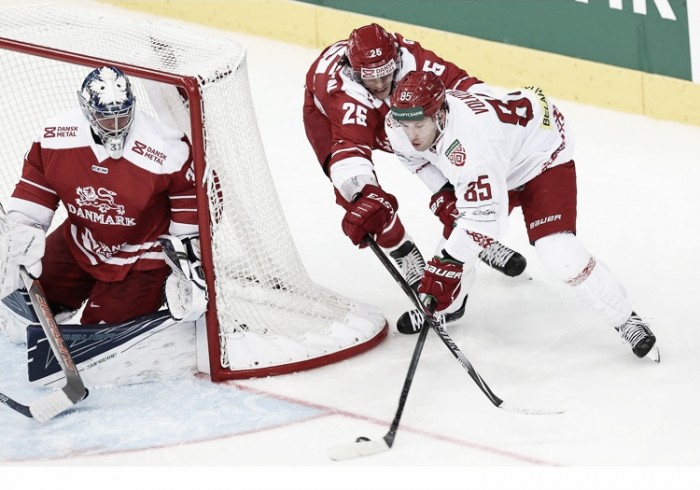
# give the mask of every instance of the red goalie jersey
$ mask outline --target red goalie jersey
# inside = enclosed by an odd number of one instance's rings
[[[330,176],[330,167],[341,161],[352,166],[364,166],[366,171],[351,170],[341,174],[350,175],[371,172],[371,153],[375,148],[391,152],[384,129],[384,119],[389,110],[388,98],[380,99],[373,96],[357,78],[347,60],[348,41],[342,40],[326,48],[311,66],[307,74],[304,113],[304,119],[307,135],[326,174]],[[393,82],[395,86],[407,72],[414,70],[431,71],[437,74],[448,88],[465,90],[482,81],[468,75],[465,71],[431,51],[423,48],[419,43],[408,40],[396,33],[389,34],[394,41],[398,50],[398,60]]]
[[[158,239],[161,234],[185,235],[198,234],[195,190],[190,145],[183,133],[164,126],[145,113],[137,111],[125,144],[122,158],[110,159],[103,145],[96,143],[88,123],[79,109],[56,117],[48,122],[26,156],[21,179],[14,191],[8,211],[17,212],[48,229],[60,200],[68,211],[68,225],[63,227],[64,237],[73,256],[82,269],[99,281],[112,282],[122,280],[131,270],[146,271],[165,267]]]

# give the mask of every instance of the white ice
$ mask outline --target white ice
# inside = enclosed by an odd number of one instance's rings
[[[419,482],[421,469],[440,467],[450,476],[455,469],[471,469],[463,483],[488,471],[487,478],[501,478],[498,467],[573,467],[575,479],[591,478],[585,468],[633,468],[620,481],[669,486],[700,464],[700,328],[695,303],[699,299],[700,239],[697,230],[700,188],[700,128],[561,101],[558,104],[577,134],[578,234],[592,253],[605,262],[625,285],[636,312],[650,320],[661,350],[662,363],[637,359],[616,333],[588,311],[573,292],[548,274],[527,241],[521,213],[513,212],[504,242],[528,257],[528,270],[534,280],[510,279],[482,266],[462,320],[447,329],[495,393],[513,405],[564,408],[565,414],[552,416],[515,415],[493,407],[436,336],[428,337],[393,448],[388,452],[337,464],[325,455],[329,447],[361,436],[380,439],[391,424],[416,337],[397,334],[394,320],[412,305],[371,252],[354,248],[339,228],[342,211],[335,204],[331,186],[322,174],[304,134],[301,113],[305,72],[319,51],[244,35],[236,35],[247,47],[251,84],[262,140],[296,245],[313,280],[342,294],[379,306],[391,323],[390,337],[370,352],[325,368],[272,378],[213,384],[199,378],[166,383],[97,390],[75,410],[42,426],[0,406],[0,463],[6,465],[238,466],[291,468],[295,480],[278,488],[300,488],[305,477],[294,472],[312,466],[338,468],[379,467],[389,471],[390,483],[401,475],[414,475],[408,484]],[[431,254],[441,230],[427,206],[429,193],[392,155],[375,154],[380,182],[400,199],[400,214],[425,255]],[[1,390],[9,394],[25,385],[24,351],[0,339]],[[315,468],[315,475],[349,475],[329,468]],[[513,485],[530,489],[527,470]],[[323,488],[344,488],[350,480],[334,480]],[[644,468],[672,467],[674,471],[650,474]],[[225,486],[241,486],[229,475]],[[588,486],[612,481],[591,479]],[[535,81],[547,91],[546,79]]]

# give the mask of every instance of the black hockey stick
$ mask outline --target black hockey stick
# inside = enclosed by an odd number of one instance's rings
[[[406,377],[402,389],[397,409],[389,430],[380,440],[371,440],[365,437],[358,437],[355,443],[340,444],[331,448],[328,453],[330,458],[336,461],[346,460],[369,455],[388,450],[392,447],[409,392],[423,347],[425,343],[429,329],[423,328],[419,334]]]
[[[410,286],[372,237],[367,236],[365,240],[378,258],[419,310],[430,322],[431,327],[460,363],[464,367],[480,389],[495,406],[512,412],[526,414],[561,414],[564,410],[531,409],[515,407],[507,404],[494,393],[454,342],[444,328],[443,323],[438,320],[420,300],[417,293]],[[397,411],[390,428],[386,435],[381,440],[371,440],[365,437],[358,437],[355,443],[346,443],[332,447],[329,451],[330,458],[337,461],[355,458],[369,455],[388,450],[392,447],[411,384],[417,367],[418,361],[427,337],[428,329],[423,328],[419,335],[399,401]]]
[[[375,254],[408,296],[420,312],[429,320],[431,327],[437,334],[453,355],[467,372],[481,390],[496,407],[516,413],[546,415],[565,413],[563,410],[537,409],[515,407],[508,404],[496,395],[493,392],[449,335],[445,329],[444,324],[436,319],[434,314],[430,312],[421,301],[416,291],[411,288],[405,279],[386,255],[370,236],[366,241]]]
[[[88,396],[88,390],[86,389],[71,355],[64,341],[39,281],[30,276],[25,267],[21,265],[20,273],[25,284],[37,317],[45,333],[48,342],[66,378],[66,383],[62,388],[47,395],[28,406],[20,403],[0,393],[0,402],[22,414],[42,422],[46,421],[63,412]]]

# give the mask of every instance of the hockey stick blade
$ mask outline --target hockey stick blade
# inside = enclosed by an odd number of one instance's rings
[[[79,401],[89,396],[86,388],[82,397],[76,401],[72,400],[65,390],[57,390],[38,400],[29,407],[32,415],[38,422],[44,422],[64,412],[69,409]]]
[[[67,410],[77,403],[72,401],[68,394],[63,390],[57,390],[36,401],[30,406],[20,403],[4,394],[0,393],[0,402],[19,413],[29,418],[33,418],[40,422],[44,422]],[[86,388],[83,394],[79,401],[89,396]]]
[[[565,413],[564,409],[529,408],[519,407],[511,405],[504,401],[497,407],[507,411],[514,413],[532,415],[557,415]]]
[[[350,443],[340,444],[330,448],[327,455],[334,461],[342,461],[371,455],[386,451],[388,451],[391,447],[384,438],[377,440],[371,440],[361,437],[354,443]]]

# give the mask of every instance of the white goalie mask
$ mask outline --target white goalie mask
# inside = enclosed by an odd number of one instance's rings
[[[118,159],[122,157],[124,148],[124,142],[127,136],[133,120],[135,104],[135,100],[128,77],[116,67],[104,66],[94,70],[86,77],[78,94],[80,106],[92,129],[103,145],[111,158]]]

